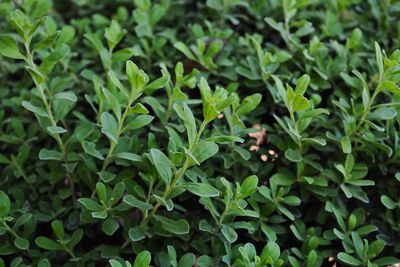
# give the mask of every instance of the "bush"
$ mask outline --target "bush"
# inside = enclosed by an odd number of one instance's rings
[[[400,253],[400,115],[400,52],[399,1],[321,0],[209,0],[205,1],[95,0],[52,1],[48,0],[3,1],[0,5],[0,86],[1,90],[0,133],[0,266],[166,266],[178,267],[237,266],[389,266],[400,261],[394,257]]]

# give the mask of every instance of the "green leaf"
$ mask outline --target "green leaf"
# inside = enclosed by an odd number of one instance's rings
[[[116,117],[117,117],[118,121],[121,119],[121,107],[119,102],[117,98],[105,88],[102,88],[102,91],[105,97],[106,101]]]
[[[115,73],[111,69],[108,73],[108,76],[112,83],[128,98],[129,98],[129,94],[127,90],[123,84],[120,81],[117,77]]]
[[[196,261],[196,256],[192,253],[188,253],[184,255],[180,258],[180,259],[177,267],[190,267],[194,266],[194,265]]]
[[[119,132],[118,129],[118,124],[114,116],[107,112],[103,112],[101,116],[101,123],[102,127],[101,131],[111,140],[116,143],[118,143]]]
[[[362,263],[361,261],[346,253],[341,252],[337,254],[338,259],[343,262],[350,265],[355,266],[361,265]]]
[[[261,262],[264,264],[272,264],[276,261],[277,261],[280,255],[280,247],[274,242],[268,242],[268,244],[264,246],[264,247],[261,253]]]
[[[302,95],[296,93],[295,97],[293,101],[292,106],[293,111],[298,111],[305,110],[310,108],[310,104],[309,100]]]
[[[29,241],[26,239],[19,236],[17,236],[14,240],[14,244],[18,249],[25,250],[29,248]]]
[[[128,234],[129,236],[132,241],[139,241],[145,238],[146,237],[144,231],[140,228],[142,227],[136,226],[138,227],[130,228]]]
[[[111,236],[118,230],[119,226],[119,224],[117,220],[113,218],[109,217],[103,222],[102,227],[102,229],[104,233],[110,236]]]
[[[58,161],[62,160],[63,156],[63,154],[62,153],[58,151],[45,149],[44,148],[40,150],[39,155],[39,159],[42,160],[54,160]]]
[[[194,164],[200,165],[200,164],[196,158],[189,149],[188,149],[184,147],[184,151],[186,156],[187,156],[188,160],[189,158],[191,162],[189,163]]]
[[[238,236],[235,230],[231,227],[225,224],[224,223],[221,227],[221,232],[226,239],[229,243],[233,243],[237,240]]]
[[[288,173],[275,173],[270,179],[271,183],[273,183],[277,185],[285,186],[289,186],[295,183],[296,182],[296,178],[295,176]]]
[[[380,107],[378,108],[368,115],[368,116],[370,119],[381,120],[389,120],[394,118],[397,116],[397,112],[393,108],[387,107]]]
[[[376,42],[374,43],[375,47],[376,61],[378,66],[379,74],[379,75],[382,79],[383,76],[384,70],[384,65],[382,52],[380,47],[378,43]]]
[[[296,84],[295,93],[298,93],[302,95],[305,93],[310,82],[310,76],[306,74],[304,74],[297,80]]]
[[[122,159],[134,162],[140,162],[142,161],[142,157],[136,154],[128,152],[121,152],[119,153],[113,154],[114,159],[115,158]]]
[[[147,85],[146,85],[144,90],[147,92],[151,92],[158,89],[163,88],[167,85],[169,81],[169,77],[167,76],[163,76],[155,80]]]
[[[350,152],[351,154],[352,148],[350,138],[347,136],[343,136],[341,140],[341,144],[343,153],[349,154]]]
[[[106,186],[102,183],[98,182],[96,185],[96,190],[98,198],[103,205],[104,207],[108,201],[107,191]]]
[[[91,211],[97,211],[102,209],[103,207],[95,201],[91,199],[87,198],[82,198],[78,200],[78,201],[82,206]]]
[[[381,258],[380,258],[376,260],[373,261],[373,263],[377,264],[379,266],[386,266],[396,264],[400,262],[400,260],[397,258],[389,256]]]
[[[146,251],[142,251],[136,256],[133,267],[149,267],[150,265],[151,260],[151,256],[150,252]]]
[[[247,97],[242,101],[242,103],[236,111],[236,114],[239,116],[246,114],[253,110],[258,106],[261,101],[262,97],[262,95],[257,93],[258,94],[254,94]]]
[[[367,254],[369,257],[370,258],[374,258],[380,254],[383,250],[385,248],[386,242],[382,240],[375,240],[369,245]]]
[[[138,208],[142,210],[150,210],[153,206],[150,204],[142,201],[136,198],[135,196],[131,195],[126,195],[125,197],[124,195],[123,202],[125,203],[132,207]]]
[[[62,127],[58,126],[48,126],[46,129],[52,134],[60,134],[65,133],[68,131]]]
[[[207,141],[203,141],[198,144],[197,144],[192,153],[199,163],[201,163],[215,155],[218,151],[219,150],[218,146],[215,142]]]
[[[167,186],[171,183],[172,175],[172,167],[174,167],[173,163],[169,160],[167,156],[161,151],[157,149],[151,149],[150,154],[151,154],[154,165],[162,180]]]
[[[124,128],[123,131],[134,130],[139,129],[149,124],[153,121],[154,117],[155,116],[147,115],[139,115],[134,119],[128,122]]]
[[[77,101],[77,96],[72,92],[59,92],[61,93],[57,93],[54,97],[57,99],[67,100],[74,103]]]
[[[84,141],[82,144],[82,146],[85,152],[90,155],[101,160],[104,160],[104,158],[100,152],[95,148],[96,144],[92,142]]]
[[[106,183],[108,183],[115,179],[116,177],[116,175],[110,172],[104,171],[102,171],[97,173],[102,181]]]
[[[255,175],[251,175],[245,179],[241,185],[240,196],[242,198],[246,198],[252,195],[257,189],[258,181],[258,177]]]
[[[287,149],[285,152],[285,157],[289,160],[293,162],[301,162],[302,160],[302,156],[299,152],[298,150],[291,149]]]
[[[382,195],[380,199],[383,205],[387,208],[391,210],[395,209],[399,204],[394,201],[387,196],[386,195]]]
[[[116,260],[113,259],[109,260],[109,262],[111,266],[112,267],[124,267],[124,265],[123,265],[119,262]]]
[[[378,91],[384,91],[382,90],[388,91],[394,94],[395,95],[400,95],[400,89],[397,85],[397,84],[392,81],[386,80],[382,82],[381,82],[378,87]]]
[[[12,58],[15,59],[24,59],[24,57],[20,52],[17,46],[17,44],[15,40],[11,35],[1,34],[0,35],[0,54],[6,57]]]
[[[172,45],[181,52],[188,58],[195,61],[196,59],[195,55],[191,52],[189,48],[182,42],[176,42]]]
[[[364,248],[364,244],[360,236],[357,232],[352,232],[351,235],[354,246],[357,254],[359,258],[363,258]]]
[[[60,240],[64,239],[65,234],[64,231],[63,224],[61,220],[54,220],[53,222],[52,220],[51,226],[53,231],[59,240]]]
[[[10,211],[10,201],[8,196],[4,191],[0,191],[0,218],[8,216]]]
[[[22,101],[22,106],[28,110],[32,112],[41,117],[48,117],[48,114],[42,108],[34,106],[34,105],[29,102],[25,101]]]
[[[181,187],[185,189],[198,196],[203,197],[214,197],[219,196],[219,192],[217,189],[210,185],[205,183],[194,183],[190,182],[192,183],[185,183],[180,186]]]
[[[165,217],[159,216],[155,216],[154,219],[160,223],[161,223],[161,227],[165,230],[169,232],[173,233],[177,235],[181,235],[189,233],[190,226],[189,225],[187,221],[183,219],[176,220],[176,221]]]
[[[234,142],[243,143],[244,141],[245,140],[241,138],[236,136],[212,136],[207,139],[207,141],[212,141],[217,143]]]
[[[58,47],[53,51],[45,58],[44,58],[39,67],[40,72],[45,75],[48,75],[53,69],[57,63],[69,53],[69,48],[66,44],[63,44],[59,47]]]
[[[127,61],[126,64],[126,73],[131,86],[131,95],[135,98],[137,98],[142,91],[144,86],[148,83],[149,79],[148,75],[142,70],[141,70],[131,61]]]
[[[61,245],[55,241],[52,240],[46,237],[41,236],[41,237],[36,238],[35,241],[36,245],[43,249],[50,250],[61,250],[63,249]]]

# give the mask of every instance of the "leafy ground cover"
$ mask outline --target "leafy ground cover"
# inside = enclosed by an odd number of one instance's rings
[[[0,266],[41,266],[184,267],[241,266],[245,267],[278,266],[385,266],[397,264],[400,251],[400,68],[400,1],[392,0],[208,0],[204,1],[138,0],[21,0],[0,2]]]

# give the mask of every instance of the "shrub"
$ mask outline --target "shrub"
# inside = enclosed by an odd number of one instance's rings
[[[1,2],[0,69],[1,104],[0,121],[0,266],[164,266],[180,267],[199,266],[337,266],[387,266],[400,262],[395,258],[400,252],[400,138],[399,134],[400,58],[399,2],[391,1],[253,0],[161,1],[139,0],[73,0],[69,1],[23,0]]]

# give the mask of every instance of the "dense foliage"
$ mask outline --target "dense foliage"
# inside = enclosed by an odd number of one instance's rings
[[[278,266],[387,266],[399,262],[400,248],[400,56],[400,0],[209,0],[205,1],[183,0],[71,0],[65,1],[35,0],[3,1],[0,7],[0,266],[133,266],[137,267]]]

